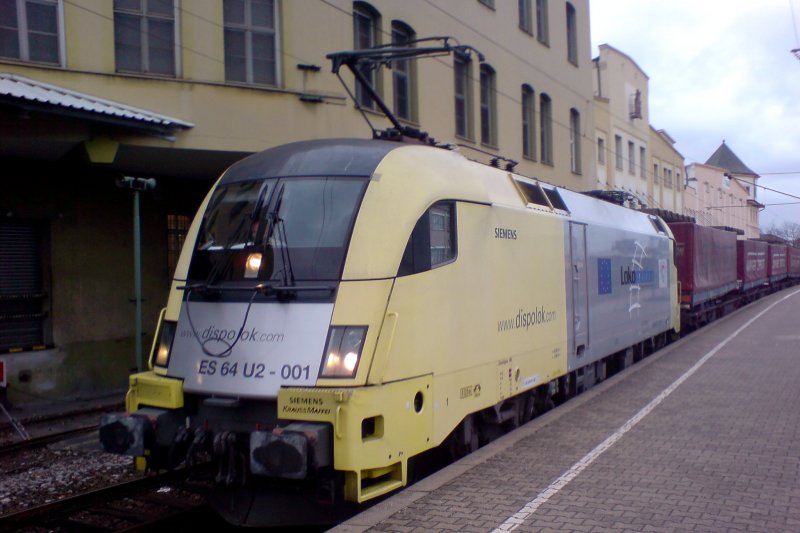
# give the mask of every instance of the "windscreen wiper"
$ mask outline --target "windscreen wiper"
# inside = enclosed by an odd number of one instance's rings
[[[285,184],[282,184],[277,192],[273,207],[267,215],[270,226],[266,241],[275,234],[283,265],[281,269],[281,278],[284,287],[293,287],[295,282],[286,232],[284,219],[280,217],[280,210],[285,190]]]

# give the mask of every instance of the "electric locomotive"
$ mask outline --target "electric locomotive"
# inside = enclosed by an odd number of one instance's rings
[[[162,469],[211,459],[220,489],[214,503],[229,522],[259,526],[297,521],[290,503],[302,502],[304,520],[317,508],[336,514],[407,485],[411,459],[442,445],[460,455],[475,449],[498,429],[523,423],[556,399],[578,392],[661,345],[680,327],[672,234],[661,219],[469,160],[457,151],[420,144],[344,139],[299,142],[270,149],[233,164],[212,188],[190,227],[150,356],[151,370],[131,376],[125,414],[105,416],[100,427],[104,449],[134,456],[139,468]]]

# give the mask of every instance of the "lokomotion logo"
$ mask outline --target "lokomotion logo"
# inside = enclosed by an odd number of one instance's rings
[[[637,270],[629,266],[624,268],[620,265],[620,285],[637,285],[654,283],[655,279],[655,274],[653,270],[646,269]]]

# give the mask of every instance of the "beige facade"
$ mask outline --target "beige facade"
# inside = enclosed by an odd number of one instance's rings
[[[649,123],[649,78],[631,57],[609,45],[604,44],[599,47],[599,55],[594,60],[594,104],[596,135],[596,188],[603,190],[623,191],[636,197],[638,205],[681,213],[683,204],[682,191],[684,158],[674,147],[675,141],[663,130],[655,130]]]
[[[648,195],[654,206],[676,213],[683,213],[685,177],[684,170],[684,157],[674,148],[675,140],[664,130],[657,130],[651,127],[649,144],[650,152],[651,177],[649,180],[651,187]]]
[[[630,57],[606,44],[599,46],[599,56],[594,59],[595,74],[593,79],[594,87],[596,116],[597,170],[598,188],[628,192],[637,197],[642,204],[653,207],[649,194],[650,188],[648,170],[649,148],[648,77]]]
[[[291,0],[228,2],[221,0],[176,0],[169,2],[86,0],[37,0],[37,18],[24,16],[31,0],[11,0],[16,24],[0,49],[0,88],[6,105],[0,109],[0,163],[4,164],[2,209],[9,214],[0,228],[0,247],[11,246],[10,234],[22,231],[33,249],[25,267],[41,271],[28,297],[26,315],[37,332],[24,338],[14,337],[21,324],[6,324],[10,333],[0,339],[0,356],[9,361],[11,385],[21,393],[62,395],[93,387],[124,386],[131,365],[134,334],[131,193],[114,186],[121,175],[157,178],[157,189],[142,193],[144,319],[146,348],[171,277],[169,260],[186,222],[213,181],[225,167],[249,153],[296,140],[330,137],[369,137],[371,131],[331,70],[328,52],[444,34],[479,51],[462,71],[452,55],[379,69],[374,82],[380,95],[407,125],[420,127],[440,142],[463,144],[519,161],[516,171],[576,190],[593,189],[595,152],[588,1],[410,0],[403,1]],[[390,125],[380,114],[369,109],[364,112],[378,129]],[[490,156],[459,147],[468,156],[488,161]],[[354,77],[343,69],[342,76],[352,89]],[[80,371],[62,372],[64,364]]]
[[[686,214],[695,217],[699,224],[715,226],[720,225],[736,228],[742,231],[746,238],[760,238],[759,212],[764,206],[757,201],[757,181],[759,176],[739,159],[723,139],[722,143],[704,164],[693,164],[687,167],[687,187],[685,193]]]
[[[756,238],[760,236],[757,224],[752,223],[752,210],[748,205],[748,192],[745,186],[737,180],[729,177],[725,169],[706,164],[694,163],[687,167],[687,176],[688,182],[685,194],[685,214],[695,217],[698,224],[709,226],[725,226],[739,229],[743,231],[746,238]]]

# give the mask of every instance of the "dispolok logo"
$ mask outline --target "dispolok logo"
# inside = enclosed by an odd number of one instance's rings
[[[242,330],[239,337],[239,330],[220,328],[215,325],[210,325],[198,335],[203,342],[212,342],[231,343],[235,341],[239,338],[239,342],[272,343],[280,343],[284,341],[285,337],[284,333],[276,332],[264,332],[254,327]],[[180,337],[192,338],[194,334],[191,329],[180,331]]]
[[[505,319],[498,321],[498,330],[499,332],[517,329],[528,329],[532,326],[536,326],[555,321],[557,317],[556,311],[547,311],[543,305],[531,311],[520,309],[515,317]]]

